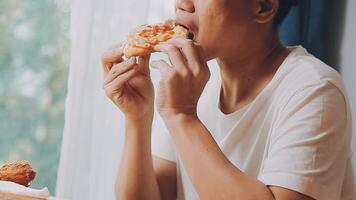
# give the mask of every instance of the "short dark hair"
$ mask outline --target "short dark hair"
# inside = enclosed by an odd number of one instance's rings
[[[277,30],[279,28],[283,21],[286,17],[290,11],[292,7],[298,4],[299,2],[299,0],[280,0],[280,2],[279,7],[274,20],[273,27],[273,28]]]

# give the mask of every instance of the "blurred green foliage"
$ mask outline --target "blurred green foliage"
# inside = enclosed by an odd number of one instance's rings
[[[0,163],[19,160],[29,160],[37,171],[37,177],[31,187],[36,188],[47,186],[52,194],[54,194],[64,121],[64,104],[66,91],[69,61],[69,40],[68,36],[69,22],[69,13],[60,8],[53,0],[0,0]]]

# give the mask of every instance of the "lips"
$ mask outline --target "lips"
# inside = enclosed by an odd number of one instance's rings
[[[188,31],[188,39],[194,40],[195,39],[195,35],[196,35],[191,26],[187,25],[189,24],[183,22],[178,19],[176,21],[177,24],[187,29]]]
[[[188,39],[194,40],[194,38],[195,36],[193,32],[189,31],[188,34]]]
[[[189,39],[193,40],[194,38],[194,33],[190,30],[192,29],[188,29],[190,28],[182,24],[178,24],[178,25],[183,27],[188,30],[188,37],[187,35],[188,39]]]
[[[179,24],[188,30],[188,37],[187,35],[188,39],[194,40],[195,36],[195,34],[192,30],[192,29],[187,26],[183,24]]]

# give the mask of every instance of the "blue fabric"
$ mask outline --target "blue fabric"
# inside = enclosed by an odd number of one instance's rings
[[[291,11],[282,24],[281,24],[279,32],[281,40],[283,44],[289,46],[296,45],[300,45],[304,46],[307,50],[317,57],[321,59],[325,59],[325,52],[323,46],[323,33],[325,29],[326,17],[326,5],[325,0],[300,0],[298,6],[293,7]]]

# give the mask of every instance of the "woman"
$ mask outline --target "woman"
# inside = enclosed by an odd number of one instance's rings
[[[126,121],[126,133],[124,151],[117,179],[117,199],[286,199],[291,200],[324,199],[353,199],[353,183],[350,148],[351,128],[350,112],[341,78],[335,71],[309,54],[301,47],[288,48],[281,45],[277,31],[279,25],[294,2],[289,0],[176,0],[176,20],[195,34],[193,40],[185,39],[174,39],[155,47],[156,51],[166,53],[172,62],[156,61],[151,62],[151,66],[161,72],[161,79],[157,93],[156,106],[162,120],[157,122],[157,129],[151,132],[154,112],[154,94],[149,72],[149,56],[136,59],[132,58],[126,61],[122,59],[122,49],[116,46],[108,50],[104,55],[102,61],[105,75],[104,86],[105,92],[125,115]],[[208,82],[210,74],[206,61],[216,58],[219,64],[221,81],[212,80]]]

